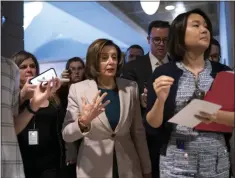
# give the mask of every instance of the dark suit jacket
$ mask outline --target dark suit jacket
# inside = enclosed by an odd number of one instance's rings
[[[122,70],[121,77],[127,79],[137,82],[139,90],[139,95],[141,95],[144,91],[145,86],[147,89],[148,82],[153,82],[151,81],[152,73],[153,73],[149,55],[149,53],[145,54],[147,55],[137,57],[137,59],[129,62],[125,64]],[[144,107],[143,109],[141,105],[141,110],[142,116],[145,114],[145,109]],[[171,61],[170,57],[168,55],[168,60]]]
[[[149,55],[149,53],[145,54],[147,55],[137,57],[137,59],[129,62],[124,65],[121,75],[121,77],[137,82],[140,94],[143,93],[144,89],[145,82],[147,82],[147,80],[151,78],[152,74],[152,69],[150,60]]]

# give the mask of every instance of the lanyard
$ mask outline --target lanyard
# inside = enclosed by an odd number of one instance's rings
[[[176,139],[176,145],[178,149],[183,150],[181,151],[186,153],[184,153],[184,158],[187,159],[188,157],[188,153],[186,152],[185,151],[185,141],[180,139]]]
[[[36,118],[37,117],[33,116],[33,130],[37,129],[36,128]]]

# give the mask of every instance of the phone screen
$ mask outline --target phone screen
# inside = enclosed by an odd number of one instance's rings
[[[30,82],[31,84],[36,85],[40,84],[42,81],[45,82],[46,82],[52,79],[52,78],[56,78],[57,76],[54,68],[51,68],[47,70],[42,73],[36,77],[31,79]]]

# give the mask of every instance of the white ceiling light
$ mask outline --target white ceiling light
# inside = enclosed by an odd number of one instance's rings
[[[171,10],[174,10],[175,8],[175,6],[171,5],[169,5],[164,8],[169,11]]]
[[[181,2],[182,3],[178,2],[175,9],[175,11],[172,15],[174,19],[176,17],[180,14],[186,12],[186,9],[183,3]]]
[[[141,6],[143,10],[146,14],[151,15],[155,14],[158,9],[160,4],[160,0],[155,0],[157,1],[140,1]]]
[[[183,3],[178,3],[176,6],[175,12],[179,14],[182,13],[184,13],[186,11],[185,7]]]

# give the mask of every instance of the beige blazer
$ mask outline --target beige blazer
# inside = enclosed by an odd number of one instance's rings
[[[117,85],[119,90],[120,106],[120,119],[115,131],[113,131],[106,116],[105,111],[92,121],[90,132],[82,133],[78,125],[78,115],[81,111],[81,104],[82,106],[81,96],[85,97],[90,104],[98,91],[98,88],[96,82],[92,80],[87,80],[71,85],[68,98],[68,104],[62,133],[63,137],[66,142],[73,142],[83,137],[83,139],[77,157],[77,178],[112,178],[113,160],[113,152],[115,147],[116,152],[119,176],[121,178],[143,178],[142,174],[147,174],[151,172],[151,164],[148,151],[145,132],[142,123],[139,101],[137,83],[121,78],[117,78]]]

